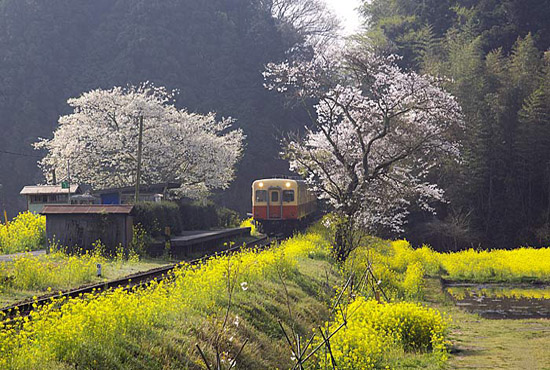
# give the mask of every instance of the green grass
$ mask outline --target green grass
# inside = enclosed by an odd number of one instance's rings
[[[438,370],[446,368],[436,356],[436,355],[429,353],[411,353],[400,350],[393,350],[386,356],[385,360],[389,367],[396,370],[415,369]]]
[[[450,314],[453,320],[451,337],[452,343],[451,354],[448,364],[449,369],[550,369],[550,320],[546,319],[512,320],[494,320],[482,318],[475,314],[468,313],[457,308],[452,301],[442,291],[439,279],[426,279],[425,299],[428,304]]]

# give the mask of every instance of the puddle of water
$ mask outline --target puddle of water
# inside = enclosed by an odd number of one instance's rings
[[[483,317],[493,319],[516,319],[539,318],[550,318],[550,286],[511,286],[488,284],[449,284],[444,287],[445,291],[450,295],[455,302],[457,306],[470,312],[476,313]]]

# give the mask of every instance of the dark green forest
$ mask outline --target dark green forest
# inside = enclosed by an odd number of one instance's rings
[[[412,214],[407,235],[413,241],[454,248],[473,246],[496,247],[512,247],[520,245],[541,245],[550,243],[550,52],[550,0],[374,0],[365,2],[361,10],[365,18],[368,29],[362,36],[366,42],[383,53],[394,53],[404,57],[400,62],[403,67],[448,78],[447,88],[458,98],[466,118],[466,131],[461,137],[463,155],[461,165],[444,167],[436,175],[446,190],[450,203],[441,209],[436,220],[420,214]]]
[[[253,179],[287,172],[288,165],[278,158],[280,138],[283,132],[303,126],[303,111],[285,108],[282,97],[264,89],[262,72],[266,63],[283,60],[288,57],[287,51],[302,40],[302,36],[272,17],[269,1],[253,0],[149,0],[145,1],[111,0],[85,1],[63,0],[0,0],[0,151],[0,198],[11,216],[25,208],[24,199],[18,195],[23,186],[45,181],[36,164],[41,154],[30,146],[39,137],[51,137],[59,116],[68,113],[67,99],[95,88],[108,88],[146,81],[180,91],[175,104],[203,114],[214,110],[220,117],[232,116],[247,135],[247,146],[232,187],[218,198],[219,203],[244,213],[250,211],[249,185]],[[9,154],[4,152],[20,153],[26,156]]]
[[[50,137],[59,116],[68,112],[67,99],[88,90],[149,81],[180,91],[176,104],[198,113],[214,111],[220,115],[234,117],[247,136],[245,152],[232,187],[216,197],[217,202],[245,213],[250,209],[250,183],[253,179],[287,172],[287,164],[279,159],[280,139],[285,132],[300,129],[308,120],[304,110],[287,104],[282,96],[264,89],[262,72],[266,63],[285,60],[302,44],[304,34],[272,16],[271,0],[103,0],[89,1],[49,0],[0,0],[0,185],[0,200],[12,215],[24,207],[24,200],[17,195],[22,186],[44,181],[35,163],[41,155],[30,146],[39,137]],[[439,206],[437,216],[429,216],[419,211],[411,213],[406,237],[414,243],[425,242],[446,249],[470,247],[511,247],[521,245],[541,245],[550,243],[550,53],[550,0],[369,0],[359,9],[365,22],[364,30],[357,37],[368,47],[383,53],[399,53],[401,67],[447,77],[446,88],[458,98],[466,118],[466,131],[460,134],[463,155],[459,166],[443,164],[434,175],[446,191],[450,203]]]

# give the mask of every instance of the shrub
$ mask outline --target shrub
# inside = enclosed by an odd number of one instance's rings
[[[144,256],[146,253],[147,247],[151,242],[151,237],[150,235],[140,223],[133,225],[132,240],[129,250],[129,253],[139,256]]]
[[[46,217],[29,212],[21,213],[6,225],[0,224],[0,253],[12,253],[36,250],[44,247],[46,243]]]
[[[438,354],[441,361],[446,360],[447,356],[446,350],[448,323],[438,311],[415,303],[405,302],[380,304],[374,300],[370,300],[360,297],[353,302],[345,310],[348,314],[345,326],[331,338],[330,343],[333,354],[339,369],[372,369],[384,366],[384,357],[397,347],[405,351],[432,351]],[[320,350],[317,355],[317,365],[321,368],[331,367],[330,356]],[[331,333],[344,322],[344,317],[340,313],[334,322],[326,324]],[[317,338],[317,343],[322,343],[321,338]]]
[[[165,227],[170,227],[172,235],[178,234],[183,230],[179,207],[177,203],[162,201],[164,202],[143,202],[139,203],[134,206],[134,224],[139,224],[152,236],[156,237],[164,235],[165,231]]]
[[[239,214],[235,211],[224,207],[216,208],[217,220],[217,226],[224,228],[232,228],[239,227],[241,220]]]
[[[142,202],[135,205],[134,210],[134,224],[140,224],[147,233],[153,237],[157,237],[164,236],[165,231],[165,227],[170,227],[172,236],[180,233],[184,230],[201,230],[215,228],[221,228],[238,227],[240,220],[238,213],[232,210],[222,207],[217,207],[211,202],[203,204],[197,202],[189,203],[179,203],[166,202]]]
[[[218,215],[216,211],[216,208],[213,203],[201,204],[197,202],[191,203],[180,203],[180,213],[184,229],[189,230],[194,230],[207,229],[218,226]]]
[[[253,218],[249,218],[245,220],[244,220],[240,223],[239,227],[250,227],[251,229],[250,235],[258,235],[258,232],[256,228],[256,224],[254,223]]]

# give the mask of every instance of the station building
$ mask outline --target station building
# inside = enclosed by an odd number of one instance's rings
[[[20,191],[20,195],[25,196],[27,201],[27,210],[34,213],[41,213],[45,205],[72,204],[75,204],[71,202],[78,202],[77,198],[74,200],[70,199],[75,195],[82,195],[82,190],[79,185],[75,184],[65,188],[60,184],[56,185],[38,185],[26,186]]]

